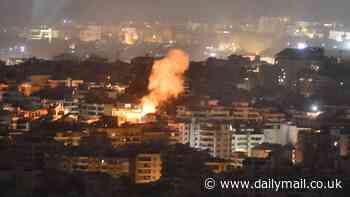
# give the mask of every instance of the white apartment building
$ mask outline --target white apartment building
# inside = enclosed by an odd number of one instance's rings
[[[201,122],[197,122],[193,118],[192,122],[186,125],[185,128],[187,131],[182,133],[188,134],[188,142],[191,147],[202,150],[207,150],[209,154],[215,157],[225,159],[229,159],[231,156],[231,136],[232,130],[229,129],[231,128],[229,125],[222,122],[215,122],[211,121]],[[184,134],[184,139],[186,136]]]
[[[251,152],[252,148],[264,142],[264,133],[256,128],[250,127],[243,125],[241,125],[233,129],[232,138],[232,152],[241,152],[245,153],[249,156],[251,156]]]

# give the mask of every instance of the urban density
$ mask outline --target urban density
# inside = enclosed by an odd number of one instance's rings
[[[272,4],[277,7],[267,9],[270,0],[264,1],[266,5],[255,1],[239,2],[233,10],[242,12],[228,16],[231,4],[222,0],[215,2],[191,0],[202,9],[196,11],[191,3],[187,7],[181,0],[178,5],[161,0],[148,2],[154,6],[132,0],[128,3],[121,1],[88,1],[92,5],[87,8],[80,1],[60,0],[56,2],[41,0],[18,1],[0,0],[0,109],[0,197],[78,197],[201,196],[284,197],[349,196],[350,180],[350,24],[345,13],[350,4],[339,0],[334,2],[335,10],[322,0],[312,9],[318,1]],[[296,8],[304,6],[307,12],[298,16]],[[220,13],[219,6],[226,20],[215,20]],[[114,7],[120,15],[110,14]],[[77,8],[86,8],[83,14]],[[110,16],[120,16],[113,21]],[[238,181],[246,181],[249,187]]]

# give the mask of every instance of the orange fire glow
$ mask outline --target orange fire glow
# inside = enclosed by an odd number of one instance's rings
[[[183,51],[179,49],[174,49],[169,51],[167,55],[163,59],[155,61],[152,70],[149,81],[148,89],[150,93],[141,99],[142,110],[145,115],[149,113],[155,113],[159,105],[171,98],[175,98],[179,96],[184,90],[184,83],[183,76],[185,72],[189,66],[189,56]]]
[[[142,101],[142,110],[143,116],[151,113],[155,113],[156,112],[157,104],[154,103],[156,102],[153,102],[147,98],[144,98]]]

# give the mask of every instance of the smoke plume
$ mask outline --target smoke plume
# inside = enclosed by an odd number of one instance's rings
[[[189,56],[183,51],[179,49],[171,49],[163,59],[155,61],[152,70],[149,80],[148,91],[149,89],[149,94],[142,98],[142,105],[144,113],[154,113],[159,105],[171,98],[175,98],[179,96],[184,90],[184,83],[183,76],[189,66]]]

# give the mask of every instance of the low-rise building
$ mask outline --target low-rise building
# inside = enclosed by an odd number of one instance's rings
[[[91,172],[100,172],[109,174],[115,176],[129,176],[130,174],[130,162],[128,158],[118,157],[105,157],[83,156],[69,156],[64,158],[63,166],[62,164],[63,169],[70,171]]]
[[[206,162],[205,165],[211,168],[211,170],[215,173],[223,173],[228,171],[233,168],[235,168],[235,165],[231,162],[233,161],[220,159],[214,159],[216,160],[211,160]]]
[[[56,141],[61,142],[66,146],[79,146],[83,135],[81,134],[83,133],[77,132],[68,131],[66,132],[60,132],[56,133],[56,134],[54,138]]]

